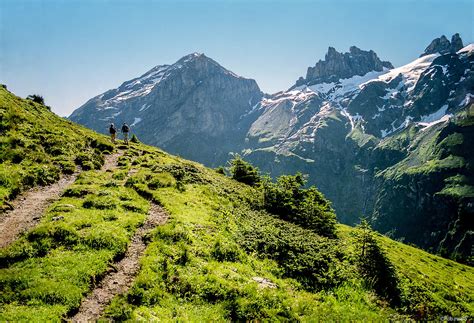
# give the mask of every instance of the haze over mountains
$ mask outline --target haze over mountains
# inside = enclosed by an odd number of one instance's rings
[[[157,66],[141,76],[93,98],[72,113],[70,119],[100,132],[105,132],[109,123],[128,122],[142,142],[158,146],[172,153],[213,166],[225,165],[231,152],[237,152],[273,176],[299,171],[309,175],[309,184],[315,184],[333,203],[341,222],[353,224],[362,216],[368,216],[379,231],[386,232],[430,250],[465,261],[470,261],[473,238],[474,194],[472,154],[473,125],[463,122],[463,114],[471,113],[474,94],[474,44],[465,46],[457,33],[449,40],[444,36],[433,40],[419,57],[407,65],[395,68],[372,52],[352,46],[347,53],[340,53],[330,46],[326,56],[312,67],[287,90],[270,95],[262,93],[255,81],[238,76],[204,55],[195,53],[185,56],[174,64]]]

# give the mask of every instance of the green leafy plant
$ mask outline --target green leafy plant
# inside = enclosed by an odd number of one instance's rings
[[[335,237],[335,232],[336,216],[329,202],[314,186],[307,189],[303,188],[305,184],[305,180],[300,172],[295,175],[284,175],[279,177],[275,183],[268,178],[263,181],[264,201],[264,206],[267,211],[278,216],[282,219],[295,223],[311,230],[321,235],[331,237]]]
[[[27,98],[28,100],[32,100],[32,101],[42,105],[44,105],[45,102],[43,96],[36,94],[31,94],[33,95],[28,95]]]
[[[258,168],[255,167],[249,163],[243,160],[241,156],[235,155],[233,159],[229,161],[230,165],[230,171],[232,175],[232,178],[238,181],[248,185],[255,186],[260,183],[261,179],[260,177]]]
[[[133,143],[138,143],[140,142],[136,135],[134,133],[131,137],[130,141]]]
[[[361,274],[369,286],[375,290],[379,295],[388,300],[394,305],[400,305],[400,291],[398,285],[399,281],[394,267],[388,257],[375,238],[375,233],[372,229],[367,221],[364,218],[357,227],[357,242],[359,251],[357,254],[357,264]]]

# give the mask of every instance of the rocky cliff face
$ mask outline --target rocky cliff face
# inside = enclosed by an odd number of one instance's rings
[[[443,35],[439,38],[434,39],[421,55],[420,57],[423,56],[437,53],[442,54],[455,53],[463,48],[463,43],[460,35],[457,33],[451,37],[451,42]]]
[[[228,159],[228,151],[234,151],[244,141],[249,121],[243,116],[253,108],[261,99],[262,93],[254,80],[243,78],[227,70],[211,59],[202,54],[195,53],[184,57],[174,64],[157,66],[138,78],[126,82],[116,89],[111,90],[90,100],[71,115],[70,119],[100,132],[106,132],[109,123],[113,122],[119,125],[123,122],[127,122],[142,141],[158,146],[172,153],[185,156],[209,165],[219,164]]]
[[[351,47],[348,53],[340,53],[330,47],[324,60],[309,68],[305,78],[301,78],[289,90],[270,95],[263,95],[254,80],[239,77],[203,55],[197,54],[188,55],[172,65],[157,66],[142,76],[94,98],[73,113],[70,119],[103,132],[109,123],[127,121],[142,141],[159,146],[173,153],[214,166],[223,165],[231,152],[239,152],[265,172],[275,176],[300,171],[309,175],[310,184],[315,184],[334,204],[340,221],[351,224],[358,222],[361,215],[370,217],[377,229],[429,249],[466,260],[474,228],[465,221],[472,216],[474,189],[471,155],[462,152],[472,149],[462,143],[473,142],[472,104],[474,97],[474,44],[461,48],[463,42],[456,33],[450,42],[443,36],[433,41],[421,57],[406,65],[397,68],[379,59],[374,52]]]
[[[309,67],[305,78],[301,78],[296,82],[296,86],[299,86],[303,84],[310,85],[321,83],[328,83],[337,81],[340,79],[346,79],[357,75],[360,76],[367,74],[369,72],[374,71],[381,72],[384,68],[389,69],[393,68],[393,65],[387,61],[381,61],[373,50],[365,51],[360,49],[355,46],[351,46],[349,52],[343,53],[337,52],[335,48],[329,46],[329,48],[324,61],[318,61],[314,67]]]

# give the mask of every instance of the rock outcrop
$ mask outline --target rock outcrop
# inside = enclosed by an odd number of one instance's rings
[[[431,54],[438,53],[440,54],[455,53],[464,47],[460,35],[457,33],[451,37],[451,42],[447,39],[445,35],[435,39],[431,42],[425,50],[423,54],[420,55],[420,57]]]
[[[322,60],[318,61],[314,67],[309,67],[305,78],[300,78],[296,83],[296,87],[305,84],[310,85],[320,83],[326,83],[335,82],[341,79],[345,79],[357,75],[361,76],[371,71],[381,71],[385,68],[390,69],[394,67],[389,61],[381,61],[373,50],[367,51],[362,50],[355,46],[351,46],[349,52],[343,53],[337,52],[335,48],[329,47],[324,61]]]

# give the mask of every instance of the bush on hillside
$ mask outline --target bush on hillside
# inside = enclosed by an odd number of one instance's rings
[[[31,94],[33,95],[28,95],[27,98],[29,100],[31,100],[36,103],[43,105],[45,104],[44,98],[40,95],[36,94]]]
[[[230,162],[230,171],[232,175],[232,178],[238,181],[251,186],[255,186],[260,183],[261,179],[260,177],[258,168],[255,167],[249,163],[243,160],[241,156],[235,155],[233,159]]]
[[[130,140],[130,141],[134,143],[138,143],[140,142],[136,135],[134,134],[133,134]]]
[[[217,173],[219,174],[226,175],[225,168],[222,166],[220,166],[214,169],[216,172]]]
[[[284,276],[293,278],[300,282],[305,289],[312,291],[327,289],[335,286],[348,279],[346,268],[343,264],[343,258],[342,249],[337,239],[328,239],[300,227],[270,216],[263,212],[242,210],[238,210],[239,214],[238,221],[238,235],[236,241],[250,254],[256,253],[261,257],[275,260],[283,270]]]
[[[263,183],[264,197],[264,208],[269,212],[278,216],[282,219],[294,223],[311,230],[318,234],[329,237],[335,237],[336,216],[328,200],[313,186],[304,190],[305,181],[301,172],[294,175],[284,175],[279,177],[275,183],[266,178]]]
[[[400,290],[398,286],[398,278],[395,269],[393,265],[384,251],[379,245],[376,239],[374,232],[366,220],[362,220],[358,226],[357,235],[357,250],[359,250],[357,260],[357,264],[360,272],[364,279],[375,292],[380,296],[388,300],[393,305],[400,305]]]

